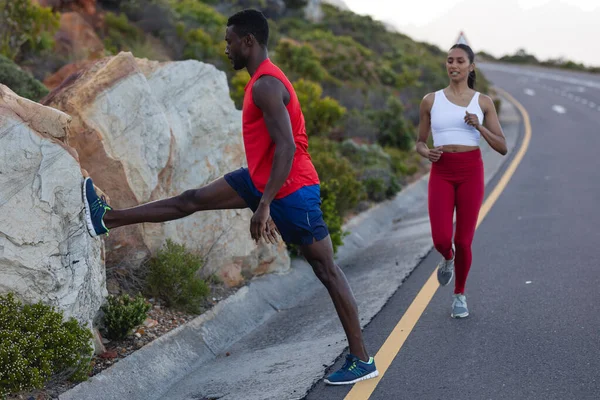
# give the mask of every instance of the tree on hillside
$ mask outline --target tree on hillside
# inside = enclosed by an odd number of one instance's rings
[[[4,55],[13,61],[18,58],[25,46],[35,52],[52,48],[54,44],[53,37],[59,26],[59,15],[47,7],[40,7],[39,5],[28,0],[0,0],[0,15],[2,15],[2,21],[0,24],[0,54]]]

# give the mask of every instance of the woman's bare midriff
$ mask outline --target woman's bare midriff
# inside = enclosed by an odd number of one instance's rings
[[[456,145],[446,145],[442,146],[442,152],[454,153],[471,151],[476,150],[480,147],[477,146]]]

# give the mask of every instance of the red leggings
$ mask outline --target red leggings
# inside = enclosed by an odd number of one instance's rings
[[[433,243],[436,249],[446,259],[452,259],[453,214],[456,207],[456,233],[454,239],[454,243],[456,251],[455,264],[455,288],[454,293],[464,293],[465,285],[472,261],[471,245],[473,240],[480,208],[484,197],[484,171],[481,151],[477,149],[472,151],[455,153],[444,152],[438,161],[433,163],[430,174],[428,204]]]

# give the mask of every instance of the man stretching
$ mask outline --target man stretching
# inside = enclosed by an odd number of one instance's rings
[[[202,188],[188,190],[177,196],[127,209],[115,210],[96,194],[91,178],[85,178],[83,190],[88,230],[93,237],[107,233],[111,229],[132,224],[165,222],[185,217],[199,211],[250,208],[254,212],[250,228],[252,238],[257,242],[262,238],[270,242],[276,242],[278,232],[285,242],[297,245],[318,278],[328,290],[347,337],[350,351],[342,368],[326,378],[324,382],[335,385],[350,384],[379,376],[373,358],[368,355],[364,345],[355,299],[343,272],[334,262],[332,243],[321,210],[319,177],[308,152],[308,137],[306,133],[304,117],[294,88],[284,73],[269,60],[267,45],[269,34],[268,22],[261,12],[254,10],[244,10],[233,15],[228,20],[225,38],[227,45],[225,51],[235,70],[247,69],[251,79],[245,89],[243,104],[243,137],[248,167],[231,172]]]

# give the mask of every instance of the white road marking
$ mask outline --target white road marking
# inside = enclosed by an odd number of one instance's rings
[[[588,100],[584,99],[583,98],[582,102],[584,105],[588,104]]]
[[[535,91],[531,89],[526,89],[525,88],[524,93],[530,96],[535,96]]]
[[[596,106],[597,105],[593,102],[590,102],[589,104],[590,108],[595,108]]]
[[[552,108],[552,110],[560,114],[564,114],[566,113],[566,109],[563,107],[559,105],[554,105]]]

